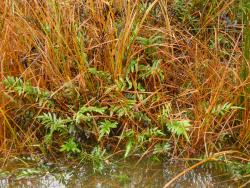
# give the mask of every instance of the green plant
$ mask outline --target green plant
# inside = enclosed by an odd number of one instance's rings
[[[133,130],[128,130],[121,136],[127,140],[125,151],[124,158],[127,158],[129,154],[133,148],[135,146],[136,142],[134,138],[134,134],[135,134]]]
[[[155,127],[153,128],[149,128],[144,131],[140,134],[139,134],[138,138],[138,142],[141,144],[143,144],[147,141],[149,141],[154,138],[159,138],[165,136],[165,135],[159,128]]]
[[[242,107],[234,106],[230,103],[227,102],[223,104],[219,104],[212,109],[212,114],[216,116],[223,116],[230,111],[234,109],[243,109]]]
[[[195,1],[184,2],[186,1],[184,0],[175,0],[173,4],[172,12],[174,12],[174,17],[179,19],[182,23],[188,23],[191,27],[192,25],[192,29],[197,29],[197,25],[198,21],[196,17],[192,14],[192,9],[193,9],[195,5]],[[198,1],[197,5],[199,3]],[[203,7],[198,7],[201,8]]]
[[[161,60],[153,60],[153,62],[152,66],[148,65],[144,66],[146,65],[140,65],[139,67],[140,71],[139,78],[141,78],[145,79],[151,76],[155,79],[156,78],[160,80],[158,81],[163,81],[164,77],[163,71],[162,70],[160,66],[161,62]]]
[[[76,122],[76,124],[78,124],[82,121],[88,122],[93,119],[92,118],[91,113],[93,113],[104,114],[107,108],[108,107],[96,107],[91,106],[87,107],[88,106],[84,106],[82,107],[81,107],[75,115],[74,118]]]
[[[62,3],[57,0],[20,2],[16,0],[0,2],[0,45],[0,152],[7,156],[15,155],[15,152],[33,152],[39,149],[44,153],[44,149],[39,142],[45,141],[51,152],[58,152],[58,148],[67,153],[81,153],[75,156],[92,162],[93,156],[90,152],[96,145],[103,149],[106,143],[111,144],[117,153],[123,152],[125,158],[136,152],[152,153],[167,155],[167,143],[173,143],[173,155],[181,152],[182,156],[198,155],[203,152],[207,154],[230,147],[231,142],[248,156],[250,135],[249,118],[249,35],[249,0],[232,1],[220,0],[196,0],[188,1],[184,0],[124,1],[119,0],[111,1],[78,1],[68,0]],[[102,155],[103,150],[97,149],[92,154]]]
[[[97,146],[98,147],[93,148],[93,150],[91,152],[91,158],[93,166],[94,173],[95,172],[102,173],[104,169],[105,165],[105,156],[106,152],[105,150],[101,150],[101,148]]]
[[[167,122],[170,117],[172,109],[171,110],[171,105],[169,102],[168,104],[164,104],[161,109],[159,114],[157,118],[158,120],[162,125],[166,122]]]
[[[231,174],[234,178],[241,179],[241,178],[250,174],[250,164],[249,162],[244,164],[245,163],[241,163],[236,161],[226,161],[226,170],[224,170]]]
[[[95,76],[96,76],[101,79],[105,80],[109,83],[111,83],[111,79],[112,81],[110,73],[103,71],[98,70],[94,67],[89,67],[88,70],[88,72]]]
[[[74,138],[70,138],[69,140],[64,143],[61,147],[60,151],[62,152],[73,153],[80,153],[81,151],[78,147],[77,143],[74,141]]]
[[[123,185],[128,183],[132,180],[130,178],[132,177],[130,177],[126,174],[116,174],[111,176],[114,178]]]
[[[105,135],[109,135],[109,134],[111,130],[112,129],[117,128],[118,123],[116,122],[112,122],[108,120],[106,120],[101,122],[100,123],[99,138],[98,137],[99,142]]]
[[[50,144],[52,140],[53,134],[54,132],[58,132],[63,133],[67,132],[67,128],[66,123],[68,120],[64,120],[59,117],[55,116],[57,115],[53,113],[48,112],[50,113],[44,113],[44,114],[37,117],[37,119],[41,121],[42,125],[43,123],[48,130],[49,128],[49,132],[46,134],[45,138],[45,142],[48,144]]]
[[[191,125],[189,120],[173,120],[166,124],[166,125],[170,132],[177,135],[178,136],[184,136],[185,140],[189,142],[190,140],[188,134],[188,130],[190,129]]]
[[[157,144],[154,146],[153,154],[157,155],[158,154],[164,154],[168,153],[171,148],[169,143],[164,143],[160,144],[161,143]]]
[[[137,42],[141,45],[147,49],[145,49],[146,55],[146,56],[151,57],[153,56],[157,49],[157,46],[161,44],[162,42],[163,37],[162,36],[154,35],[148,38],[142,37],[136,37]]]
[[[27,98],[36,102],[39,102],[39,106],[43,106],[41,105],[45,102],[49,103],[50,105],[54,103],[53,102],[50,97],[51,95],[51,93],[47,91],[42,90],[38,87],[34,87],[29,83],[31,82],[25,82],[20,78],[15,77],[11,76],[8,76],[2,81],[8,91],[13,92],[15,92],[19,94],[19,96],[22,96]]]
[[[134,59],[132,59],[128,65],[126,69],[126,80],[128,84],[128,89],[131,89],[133,85],[131,80],[130,78],[130,74],[135,73],[139,72],[138,71],[138,60]]]
[[[241,0],[240,3],[240,7],[239,5],[242,14],[243,36],[243,42],[242,40],[243,45],[242,49],[243,53],[243,58],[239,72],[241,82],[246,82],[249,77],[249,70],[250,50],[250,28],[249,24],[250,16],[250,5],[249,1],[245,0]],[[244,85],[244,89],[243,93],[239,97],[240,106],[244,105],[245,109],[245,111],[240,111],[239,115],[241,120],[242,119],[249,119],[249,111],[250,107],[249,102],[250,88],[249,84]],[[245,127],[242,134],[242,138],[241,138],[244,143],[248,143],[250,140],[250,136],[248,133],[250,130],[249,122]]]
[[[111,105],[110,109],[109,107],[110,115],[111,116],[116,115],[120,118],[125,117],[133,117],[134,113],[133,112],[133,108],[136,104],[136,100],[132,99],[123,99],[125,100],[120,100],[118,104],[114,105]]]
[[[31,176],[35,176],[40,174],[44,171],[42,169],[36,168],[27,168],[23,169],[19,169],[17,174],[16,175],[16,179],[30,178]]]

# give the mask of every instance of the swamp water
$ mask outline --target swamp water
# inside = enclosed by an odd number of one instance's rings
[[[142,188],[146,187],[153,188],[160,188],[172,178],[188,167],[182,162],[173,162],[157,163],[147,160],[143,161],[136,165],[137,160],[130,159],[130,160],[121,162],[118,164],[113,164],[101,175],[93,172],[89,165],[80,165],[76,166],[68,164],[60,165],[60,166],[49,163],[38,164],[22,161],[23,162],[14,161],[4,167],[5,168],[0,169],[0,188],[34,188],[79,188],[83,187],[96,188],[109,188],[107,187],[116,188],[120,187],[131,188]],[[186,188],[190,187],[198,188],[223,187],[227,188],[232,187],[239,187],[239,185],[234,182],[232,177],[219,168],[214,168],[214,165],[205,165],[197,168],[193,170],[181,177],[170,186],[176,188]]]

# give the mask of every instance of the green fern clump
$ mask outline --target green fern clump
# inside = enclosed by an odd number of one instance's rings
[[[126,100],[121,100],[118,104],[114,105],[111,105],[110,109],[109,107],[110,115],[110,116],[117,115],[119,118],[124,117],[133,117],[133,109],[136,104],[136,100],[132,99],[124,99]]]
[[[176,19],[174,20],[177,20],[183,23],[187,23],[190,29],[191,27],[192,29],[192,31],[197,31],[199,27],[199,17],[193,14],[194,8],[198,9],[199,8],[203,8],[203,3],[200,4],[202,5],[198,5],[198,4],[203,1],[198,2],[192,1],[187,2],[184,0],[175,0],[169,12],[173,14],[170,16]]]
[[[58,141],[53,139],[53,135],[56,133],[60,133],[61,139],[66,140],[60,147],[60,151],[69,154],[79,154],[81,151],[78,144],[75,140],[77,138],[71,133],[76,131],[75,127],[72,123],[74,122],[74,120],[70,118],[63,119],[59,117],[54,113],[53,113],[47,112],[49,113],[44,113],[44,114],[37,117],[37,118],[45,127],[48,130],[46,134],[44,139],[46,144],[50,146],[53,142],[57,142]]]
[[[23,80],[22,79],[10,76],[8,76],[2,81],[6,88],[7,89],[10,91],[12,91],[16,92],[20,95],[23,94],[24,89],[23,85],[24,86]]]
[[[154,141],[159,139],[161,140],[165,140],[166,138],[166,136],[164,132],[158,128],[152,126],[152,128],[148,128],[144,130],[140,133],[139,134],[134,131],[133,129],[129,129],[124,132],[121,136],[121,140],[122,139],[126,142],[124,158],[127,158],[132,152],[139,151],[145,151],[146,148],[147,150],[147,146],[153,144],[154,146]],[[156,144],[158,148],[155,149],[158,150],[152,153],[154,154],[160,154],[168,151],[168,148],[166,147],[170,146],[164,142],[162,143],[156,142],[159,144]]]
[[[162,125],[166,123],[169,119],[171,114],[172,109],[171,108],[171,104],[169,103],[164,105],[163,106],[160,111],[159,115],[157,117],[158,122]]]
[[[52,140],[54,132],[67,133],[67,130],[66,121],[62,119],[61,118],[56,116],[56,114],[48,112],[49,113],[44,113],[44,114],[37,117],[38,120],[49,130],[45,137],[45,141],[48,145],[49,144],[53,141]]]
[[[124,79],[122,76],[119,76],[118,80],[115,81],[116,85],[116,91],[117,91],[121,92],[126,90],[127,88],[128,90],[128,85],[126,84],[128,84]]]
[[[160,113],[158,116],[158,121],[161,125],[166,126],[169,131],[175,135],[179,137],[180,136],[184,136],[185,140],[189,142],[188,131],[190,130],[191,126],[191,124],[189,120],[178,120],[171,117],[172,110],[171,105],[169,102],[168,104],[166,104],[161,108]]]
[[[138,71],[138,60],[134,59],[132,59],[128,65],[126,69],[126,80],[128,84],[128,89],[131,89],[133,86],[133,84],[130,77],[130,74],[137,73]]]
[[[53,102],[50,97],[51,95],[52,94],[48,91],[44,91],[42,90],[38,87],[34,87],[29,83],[31,82],[25,82],[20,78],[9,76],[2,81],[8,91],[16,93],[20,96],[23,96],[27,98],[36,101],[34,102],[39,102],[40,107],[45,101],[49,102],[49,104],[52,104]]]
[[[154,58],[156,55],[157,50],[159,45],[163,42],[163,37],[159,35],[154,35],[148,38],[143,37],[139,37],[139,36],[136,38],[137,42],[145,48],[145,52],[146,58],[151,59],[149,58]]]
[[[134,112],[133,120],[134,118],[134,120],[139,122],[143,124],[142,125],[146,126],[147,127],[151,125],[152,125],[152,121],[148,116],[147,114],[140,111],[138,112]]]
[[[124,157],[124,158],[128,157],[128,156],[136,144],[135,133],[135,131],[131,129],[129,129],[125,131],[120,137],[122,139],[126,142]]]
[[[223,161],[222,159],[223,164],[224,162],[225,169],[224,167],[224,172],[226,172],[230,174],[236,179],[240,179],[244,177],[245,175],[246,177],[250,175],[250,162],[246,163],[244,163],[236,161],[227,161],[229,160]]]

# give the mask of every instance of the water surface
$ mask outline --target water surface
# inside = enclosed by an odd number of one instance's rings
[[[9,164],[0,170],[0,188],[11,187],[24,188],[25,187],[58,188],[79,188],[83,187],[106,188],[114,188],[118,187],[133,188],[140,188],[149,187],[155,188],[162,187],[172,178],[187,167],[186,163],[174,161],[170,162],[170,161],[162,163],[156,163],[149,160],[145,160],[136,165],[137,159],[130,159],[130,160],[110,165],[108,169],[102,174],[93,173],[91,169],[90,165],[73,165],[71,164],[55,165],[51,163],[41,164],[38,165],[33,163],[15,161]],[[213,166],[206,165],[206,166],[200,167],[186,174],[177,180],[171,187],[180,188],[185,188],[190,187],[194,188],[209,187],[223,187],[227,188],[232,187],[239,187],[239,184],[236,183],[231,176],[220,169]]]

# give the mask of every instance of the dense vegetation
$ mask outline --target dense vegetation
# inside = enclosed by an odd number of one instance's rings
[[[246,0],[192,0],[188,1],[182,0],[169,1],[165,0],[143,1],[103,0],[21,0],[2,0],[0,4],[0,80],[0,151],[5,156],[27,153],[39,153],[45,156],[78,157],[83,160],[91,160],[98,171],[104,167],[102,162],[107,151],[127,157],[133,154],[140,153],[142,157],[146,155],[176,157],[210,156],[216,153],[229,150],[230,155],[238,150],[237,157],[249,161],[250,137],[250,77],[249,73],[250,43],[250,3]]]

